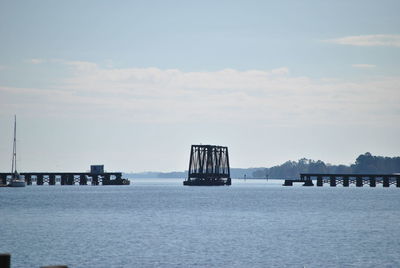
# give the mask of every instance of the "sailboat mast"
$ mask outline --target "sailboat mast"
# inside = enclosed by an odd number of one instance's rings
[[[12,167],[12,173],[14,173],[15,172],[17,168],[16,153],[16,114],[14,117],[14,135],[13,146],[13,150]]]

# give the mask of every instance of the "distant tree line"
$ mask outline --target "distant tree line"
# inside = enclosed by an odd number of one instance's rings
[[[332,165],[319,160],[314,160],[303,158],[297,161],[288,161],[282,164],[268,168],[261,167],[257,168],[230,168],[232,178],[269,178],[273,179],[292,178],[298,178],[300,173],[335,173],[339,174],[348,173],[369,173],[373,174],[382,173],[400,173],[400,157],[392,157],[374,156],[368,152],[359,156],[358,156],[354,164],[349,165]],[[175,171],[173,172],[152,172],[130,173],[124,173],[124,177],[129,178],[187,178],[187,171]]]
[[[380,173],[387,174],[396,173],[400,173],[400,157],[392,157],[374,156],[368,152],[357,157],[355,163],[349,166],[345,165],[335,165],[327,164],[320,160],[316,161],[309,159],[303,158],[297,161],[288,161],[280,165],[269,168],[261,168],[256,170],[251,174],[255,178],[265,178],[267,177],[272,179],[279,178],[294,178],[298,177],[300,173],[336,173],[340,174],[347,173],[368,173],[375,174]]]

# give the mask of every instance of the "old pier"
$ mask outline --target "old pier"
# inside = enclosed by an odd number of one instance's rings
[[[191,186],[214,186],[231,185],[230,170],[229,163],[228,148],[223,146],[209,145],[192,145],[191,150],[189,163],[188,178],[183,183],[184,185]]]
[[[129,180],[123,179],[121,172],[108,172],[100,174],[93,173],[87,172],[23,172],[19,174],[25,178],[26,185],[32,185],[33,182],[39,185],[45,185],[43,184],[54,185],[58,184],[65,185],[75,185],[73,184],[86,185],[90,184],[93,185],[124,185],[129,184]],[[0,184],[6,185],[12,177],[13,173],[0,173]]]
[[[336,187],[337,185],[341,185],[344,187],[349,187],[350,185],[354,185],[357,187],[363,187],[364,185],[368,185],[371,187],[376,187],[378,184],[382,184],[383,187],[389,187],[394,184],[396,187],[400,187],[400,174],[329,174],[307,173],[300,173],[300,179],[288,179],[284,182],[283,186],[291,186],[295,183],[303,183],[303,186],[314,186],[313,180],[316,181],[316,186],[322,187],[325,183],[332,187]]]
[[[130,181],[122,178],[122,172],[104,172],[104,165],[92,165],[90,172],[23,172],[19,174],[24,177],[27,185],[32,185],[33,181],[37,185],[42,185],[46,184],[50,185],[54,185],[58,184],[63,185],[73,185],[77,184],[82,185],[100,185],[98,184],[107,185],[126,185],[130,184]],[[0,184],[7,185],[11,179],[14,173],[0,173]]]

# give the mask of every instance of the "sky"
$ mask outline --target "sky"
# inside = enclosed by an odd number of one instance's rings
[[[100,0],[70,1],[43,0],[39,1],[0,0],[0,171],[11,171],[13,123],[13,115],[17,114],[18,166],[20,171],[87,171],[91,164],[104,164],[106,170],[128,172],[184,170],[188,168],[190,144],[212,144],[228,146],[231,167],[268,167],[305,157],[334,164],[352,164],[360,153],[370,152],[374,155],[399,156],[400,144],[400,1],[341,0],[329,1],[206,1],[104,1]]]

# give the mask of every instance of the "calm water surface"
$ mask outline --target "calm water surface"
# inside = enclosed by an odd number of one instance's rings
[[[158,180],[144,179],[135,181],[129,186],[30,186],[23,188],[0,188],[0,252],[10,252],[12,256],[12,267],[36,267],[53,264],[66,264],[72,267],[400,267],[400,188],[382,188],[381,184],[378,188],[306,187],[281,187],[281,182],[265,181],[233,181],[232,187],[182,187],[182,180]]]

